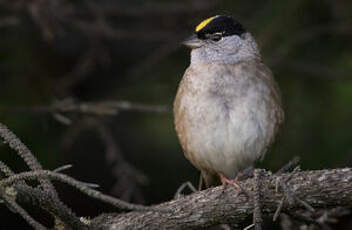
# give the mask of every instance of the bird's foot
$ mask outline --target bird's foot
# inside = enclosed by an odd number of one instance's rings
[[[228,184],[232,185],[237,188],[237,189],[242,191],[243,190],[241,186],[237,183],[237,177],[234,179],[229,179],[222,174],[219,174],[220,178],[223,188],[224,190]]]
[[[230,179],[226,177],[222,174],[219,174],[220,179],[222,184],[223,189],[223,193],[225,190],[227,185],[229,184],[235,187],[238,191],[238,195],[242,193],[246,196],[247,200],[249,197],[249,195],[247,191],[240,186],[237,182],[238,178],[237,177],[234,179]]]

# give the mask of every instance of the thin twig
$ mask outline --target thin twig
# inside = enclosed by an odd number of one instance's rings
[[[111,173],[118,180],[112,185],[111,193],[118,196],[122,200],[129,201],[133,200],[138,203],[143,203],[145,202],[142,191],[139,187],[141,185],[148,185],[149,180],[145,174],[136,168],[127,161],[109,127],[105,124],[95,118],[86,118],[84,121],[85,124],[83,128],[93,128],[104,145],[105,147],[105,157],[107,165],[111,166]],[[68,136],[71,141],[76,137]],[[79,132],[82,133],[82,130]]]
[[[66,224],[73,226],[79,227],[84,226],[79,221],[75,214],[63,203],[58,199],[54,197],[50,191],[42,190],[28,186],[24,181],[19,181],[15,187],[17,193],[19,189],[23,190],[25,189],[27,193],[25,195],[26,197],[30,196],[32,198],[28,199],[32,201],[36,200],[41,203],[40,207],[48,211],[56,216],[61,218],[62,220],[66,220]],[[14,172],[5,164],[0,160],[0,170],[7,176],[15,176]],[[27,220],[29,218],[23,214],[25,210],[22,211],[17,208],[18,204],[12,204],[14,205],[9,204],[12,208],[17,210],[17,212]],[[32,225],[33,220],[27,223]],[[35,195],[36,194],[39,196],[35,197]]]
[[[18,155],[22,158],[31,170],[41,170],[42,168],[41,164],[38,161],[24,143],[10,130],[4,125],[0,123],[0,137],[3,138],[4,142],[8,144],[9,145],[11,149],[15,150]],[[43,180],[40,181],[43,187],[57,196],[57,194],[51,182],[42,177]]]
[[[315,209],[310,205],[306,202],[295,196],[295,200],[299,203],[303,205],[307,210],[311,212],[315,212]]]
[[[300,157],[298,156],[294,156],[293,159],[292,159],[286,164],[275,173],[276,175],[280,175],[280,174],[289,172],[293,170],[294,168],[298,166],[300,159]]]
[[[181,197],[182,195],[183,190],[187,187],[193,192],[197,192],[197,190],[190,181],[186,181],[188,182],[183,183],[177,190],[174,196],[174,199],[177,199]]]
[[[8,177],[9,176],[11,176],[15,174],[4,162],[0,161],[0,171],[4,173],[4,175]]]
[[[280,185],[281,187],[284,191],[284,195],[280,201],[275,212],[273,216],[273,221],[275,222],[279,216],[281,212],[283,205],[286,199],[288,203],[292,205],[294,201],[294,199],[293,195],[291,191],[285,184],[287,181],[291,179],[295,172],[299,171],[299,167],[297,166],[299,162],[300,158],[296,156],[286,164],[279,170],[276,173],[276,175],[281,175],[293,169],[293,172],[288,176],[284,182],[282,182],[280,177],[277,177],[275,183],[275,192],[278,193]]]
[[[17,204],[15,200],[8,197],[7,196],[6,194],[1,194],[1,199],[13,210],[21,216],[22,216],[22,218],[26,220],[26,222],[30,225],[35,229],[42,230],[46,229],[45,227],[35,220],[28,214],[26,210],[24,210],[21,206]],[[14,174],[14,172],[5,164],[1,161],[0,162],[0,169],[5,175],[6,176],[13,176]],[[1,188],[5,191],[7,190],[5,188]]]
[[[261,208],[261,201],[260,203],[261,195],[261,174],[262,170],[260,169],[255,169],[254,172],[254,186],[253,203],[254,207],[253,214],[253,223],[255,226],[255,230],[261,230],[263,222]]]
[[[281,212],[285,199],[285,197],[283,197],[280,201],[278,206],[277,207],[277,208],[273,216],[273,221],[275,222],[279,216]]]
[[[74,113],[111,116],[117,115],[121,111],[150,112],[163,113],[169,112],[169,108],[167,106],[159,105],[149,105],[138,103],[133,103],[126,101],[113,101],[91,102],[77,102],[70,98],[59,101],[55,101],[52,105],[37,106],[27,107],[18,106],[10,107],[2,107],[0,111],[7,112],[19,112],[42,113],[55,113],[59,114],[66,113]]]
[[[64,165],[57,168],[52,171],[58,173],[71,168],[74,166],[70,164],[66,165]]]
[[[316,210],[310,205],[306,202],[296,196],[293,192],[286,184],[293,176],[293,174],[301,169],[297,166],[289,176],[283,181],[280,180],[280,177],[277,177],[276,182],[276,187],[275,191],[278,192],[278,186],[281,187],[284,193],[284,197],[281,200],[277,208],[273,217],[273,221],[276,221],[281,211],[284,202],[287,201],[289,205],[293,205],[295,201],[305,207],[308,211],[313,212]],[[296,164],[290,164],[292,166]],[[294,162],[296,161],[292,161],[290,162]]]
[[[256,224],[252,224],[248,226],[243,229],[244,230],[248,230],[256,226],[254,225]]]
[[[37,230],[44,230],[48,229],[35,220],[28,214],[26,210],[25,210],[13,200],[6,197],[6,195],[4,196],[2,196],[2,198],[6,203],[6,204],[10,206],[11,210],[12,209],[24,219],[25,219],[27,223]]]
[[[0,187],[4,187],[12,185],[18,181],[25,180],[36,180],[40,178],[44,178],[47,177],[67,184],[75,188],[85,194],[91,197],[99,200],[114,206],[122,210],[148,211],[165,211],[167,210],[155,209],[157,208],[148,207],[141,205],[131,204],[110,196],[102,194],[101,192],[91,189],[85,185],[86,183],[78,181],[70,177],[63,174],[55,173],[51,171],[47,170],[36,170],[38,171],[25,172],[14,175],[0,181]]]
[[[54,186],[52,184],[48,179],[44,177],[39,177],[39,181],[43,189],[49,194],[50,200],[56,201],[57,205],[55,215],[48,210],[50,214],[51,214],[56,218],[61,218],[67,224],[75,228],[84,228],[84,226],[79,220],[76,214],[60,200]],[[15,134],[4,125],[0,123],[0,135],[7,144],[22,158],[31,170],[41,170],[42,166],[27,147]],[[16,177],[16,175],[12,175],[11,177]],[[59,210],[57,207],[61,207]]]
[[[73,211],[69,208],[61,201],[53,196],[50,192],[43,190],[39,188],[34,188],[27,185],[23,183],[19,183],[14,186],[17,192],[17,198],[20,202],[25,203],[29,203],[33,205],[31,206],[39,207],[45,210],[50,213],[54,216],[55,220],[65,224],[66,227],[70,229],[87,229],[87,226],[83,223],[80,220]]]

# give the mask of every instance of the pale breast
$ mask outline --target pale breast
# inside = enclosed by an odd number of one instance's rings
[[[251,62],[231,65],[208,64],[204,66],[200,64],[192,65],[188,68],[180,85],[174,104],[175,122],[177,132],[186,156],[197,168],[224,174],[229,177],[234,177],[238,171],[249,166],[264,153],[274,137],[278,126],[282,119],[279,95],[273,81],[270,71],[262,63]]]

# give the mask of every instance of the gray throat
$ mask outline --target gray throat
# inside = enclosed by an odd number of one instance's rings
[[[254,60],[254,59],[261,60],[260,52],[257,44],[251,34],[247,32],[240,38],[234,39],[225,46],[214,47],[210,47],[205,46],[195,49],[191,50],[191,63],[207,63],[212,62],[210,63],[218,62],[231,64],[236,63],[241,61]]]

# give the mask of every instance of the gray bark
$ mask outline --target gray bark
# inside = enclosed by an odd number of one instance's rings
[[[243,193],[239,194],[235,187],[228,186],[224,191],[222,187],[215,187],[155,206],[161,208],[171,210],[168,212],[155,212],[151,211],[143,212],[138,212],[103,214],[92,220],[92,227],[95,229],[124,230],[131,229],[201,229],[220,224],[229,224],[233,226],[239,225],[252,216],[253,212],[253,198],[254,179],[249,179],[238,183],[250,194],[248,199]],[[276,191],[277,180],[283,181],[297,199],[294,200],[302,200],[314,208],[323,208],[340,206],[345,207],[352,207],[352,168],[340,169],[296,172],[294,175],[284,174],[277,176],[267,172],[263,173],[261,177],[261,207],[264,215],[273,215],[277,208],[283,196],[282,190]],[[301,202],[284,202],[281,212],[290,212],[305,209]]]

